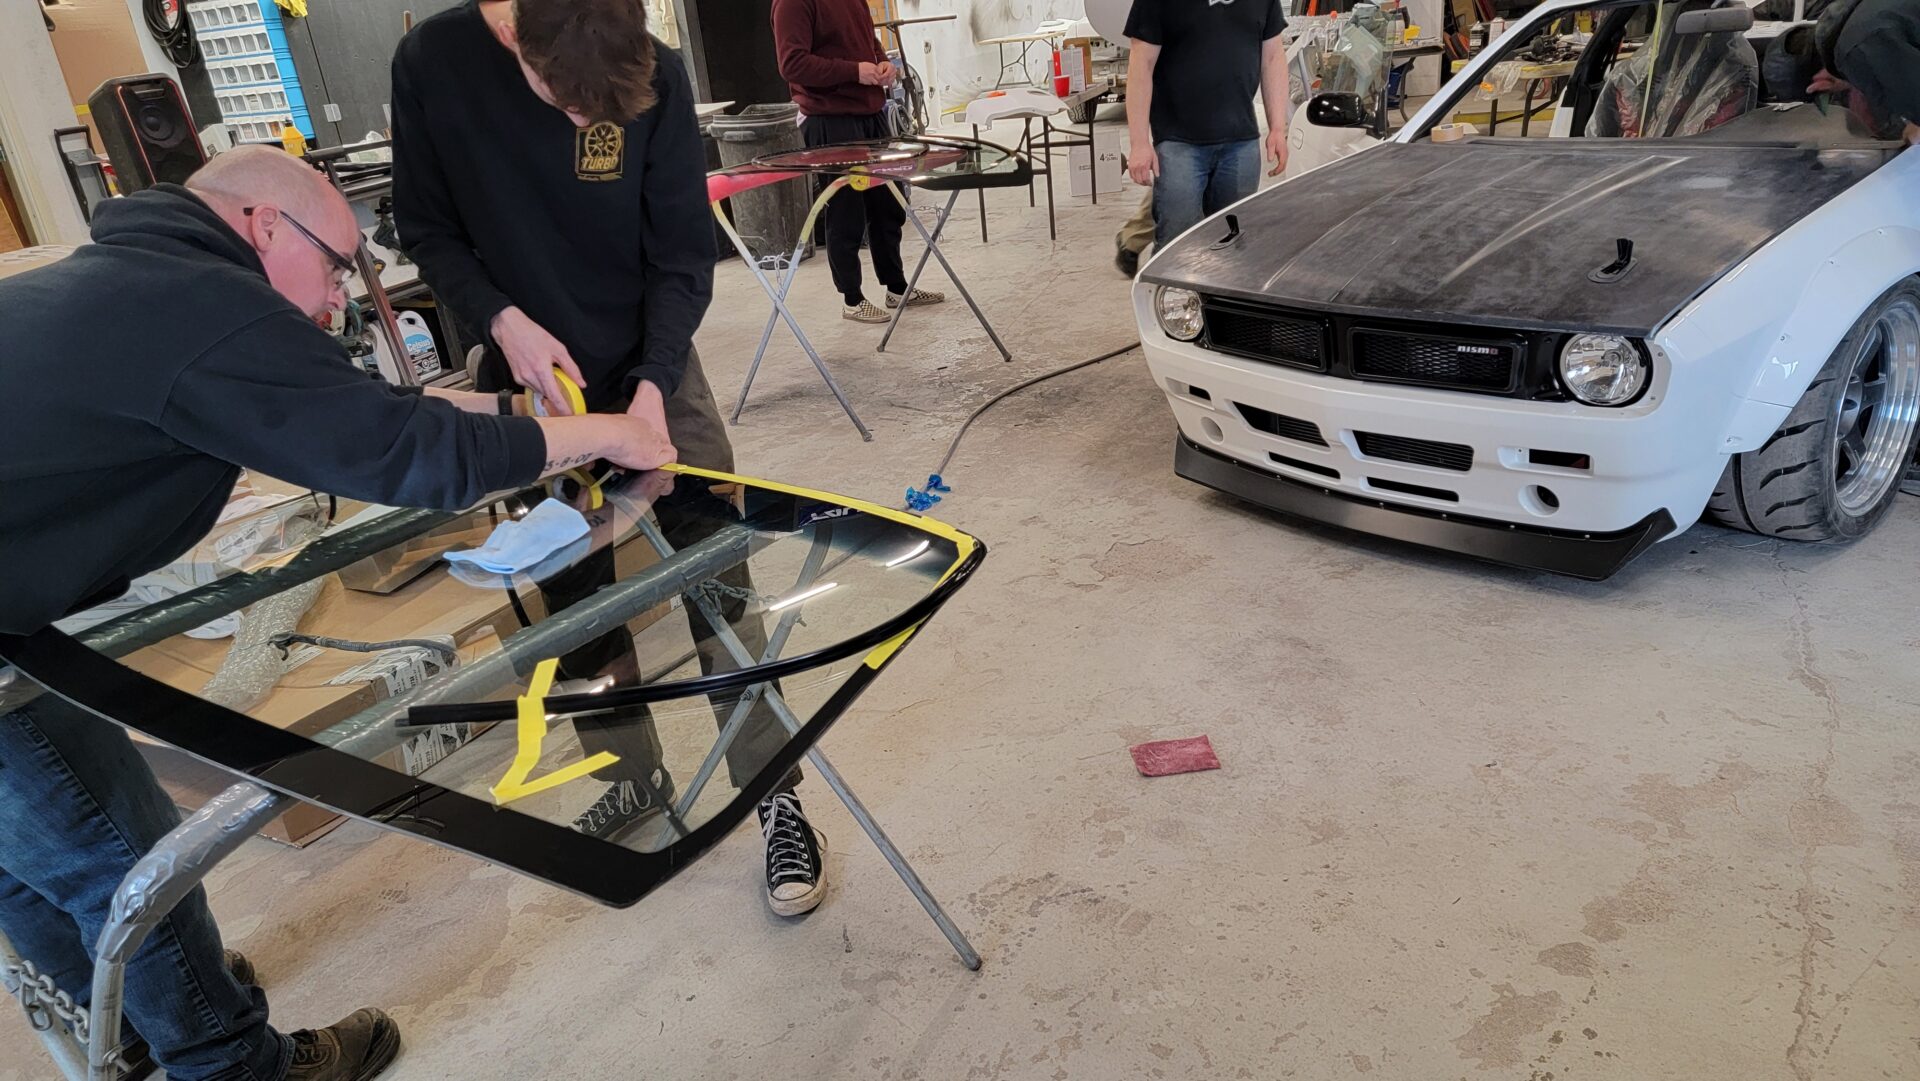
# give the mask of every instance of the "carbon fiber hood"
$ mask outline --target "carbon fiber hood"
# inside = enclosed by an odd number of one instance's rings
[[[1681,140],[1607,142],[1480,139],[1454,144],[1384,144],[1270,189],[1237,207],[1240,235],[1227,244],[1224,219],[1210,220],[1154,258],[1141,274],[1145,281],[1307,309],[1538,330],[1592,329],[1639,335],[1650,333],[1690,300],[1773,237],[1869,174],[1886,160],[1878,153],[1775,146],[1714,145]],[[1634,242],[1632,269],[1612,284],[1594,283],[1588,274],[1614,261],[1620,238]]]

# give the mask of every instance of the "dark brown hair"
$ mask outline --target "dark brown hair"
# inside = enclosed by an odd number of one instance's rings
[[[645,0],[513,0],[514,25],[522,59],[546,85],[557,106],[580,113],[595,122],[627,123],[654,106],[656,99],[653,83],[656,61],[653,42],[648,32]]]

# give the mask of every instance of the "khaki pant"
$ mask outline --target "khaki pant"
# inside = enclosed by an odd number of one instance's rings
[[[1150,188],[1135,213],[1120,227],[1115,238],[1117,247],[1137,255],[1143,252],[1155,238],[1154,199]]]

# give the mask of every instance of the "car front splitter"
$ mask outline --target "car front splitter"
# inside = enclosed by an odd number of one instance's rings
[[[1176,437],[1175,470],[1180,476],[1274,511],[1350,530],[1518,568],[1549,572],[1592,581],[1604,580],[1675,529],[1675,522],[1667,509],[1658,509],[1627,529],[1604,533],[1557,530],[1459,515],[1373,500],[1286,478],[1206,450],[1182,436]]]

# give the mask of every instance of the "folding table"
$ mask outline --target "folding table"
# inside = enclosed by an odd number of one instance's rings
[[[516,603],[523,624],[456,642],[459,660],[409,689],[395,687],[305,735],[257,719],[276,695],[321,690],[246,624],[268,619],[335,648],[369,647],[384,665],[403,643],[350,643],[356,628],[330,625],[322,609],[286,603],[303,587],[380,554],[411,549],[447,525],[512,513],[552,496],[542,488],[504,495],[466,513],[395,510],[335,530],[275,566],[235,574],[70,637],[56,630],[0,638],[0,709],[45,696],[48,711],[87,712],[245,778],[189,818],[125,877],[98,943],[91,1001],[78,1007],[69,988],[54,988],[0,939],[0,976],[21,999],[64,1074],[106,1081],[119,1077],[123,967],[157,924],[222,859],[296,799],[456,850],[619,908],[631,905],[671,879],[737,827],[805,756],[904,881],[970,970],[981,958],[815,744],[981,564],[986,549],[974,538],[930,519],[816,491],[688,468],[637,475],[610,473],[573,498],[592,528],[588,537],[527,572],[470,587],[520,593],[596,555],[624,569],[581,602],[532,618]],[[639,766],[676,789],[667,812],[606,840],[575,831],[571,823],[605,790],[610,762],[579,745],[590,724],[619,735]],[[143,658],[188,655],[187,629],[242,611],[242,628],[221,667],[264,673],[256,702],[232,709],[209,700],[201,687],[159,681],[140,670]],[[629,637],[638,679],[553,689],[554,661],[616,634]],[[704,617],[733,663],[702,674],[686,648],[689,626],[668,604],[677,597]],[[412,740],[457,738],[464,744],[416,777],[400,765]],[[675,542],[649,515],[672,504]],[[417,639],[450,630],[422,611]],[[410,605],[410,588],[390,597],[391,604]]]
[[[905,209],[906,219],[927,244],[908,282],[909,296],[931,259],[936,259],[1006,362],[1012,356],[940,248],[938,243],[962,191],[1030,184],[1032,168],[1027,156],[982,140],[921,135],[915,138],[840,143],[771,155],[708,175],[709,202],[722,228],[773,305],[731,418],[737,424],[777,323],[784,321],[864,440],[873,438],[785,301],[800,267],[802,251],[825,204],[843,189],[865,190],[882,182]],[[824,181],[789,255],[757,260],[726,213],[723,200],[764,185],[814,178]],[[931,231],[919,218],[903,188],[908,185],[949,193]],[[884,353],[908,305],[896,307],[877,348]]]

